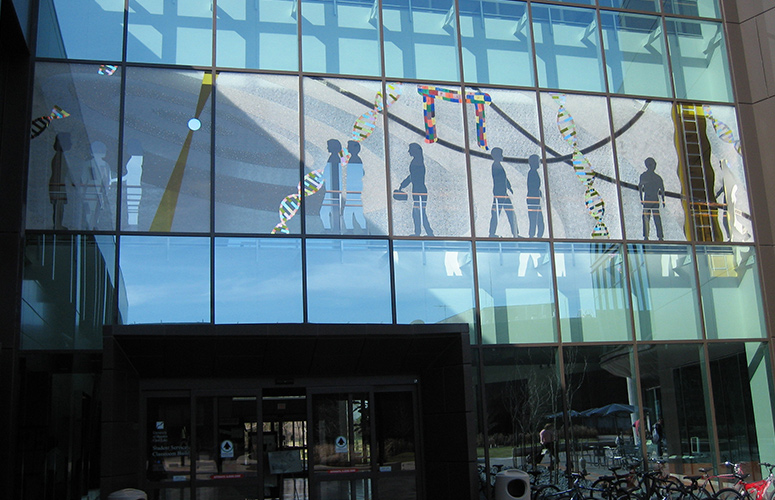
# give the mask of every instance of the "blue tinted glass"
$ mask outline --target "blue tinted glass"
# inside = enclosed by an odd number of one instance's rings
[[[124,0],[49,0],[40,2],[39,12],[38,37],[36,50],[39,57],[101,60],[115,61],[121,59],[122,55],[124,8]]]
[[[212,29],[213,21],[212,2],[208,0],[167,1],[159,0],[138,0],[130,2],[128,21],[127,61],[134,62],[161,63],[200,66],[210,66],[212,62]]]
[[[123,236],[120,242],[120,270],[124,285],[120,292],[121,315],[119,322],[125,324],[148,323],[185,323],[210,322],[210,238],[149,236]]]
[[[663,5],[664,11],[668,13],[692,16],[719,18],[720,14],[718,0],[663,0]]]
[[[446,81],[459,81],[456,24],[453,0],[384,0],[383,5],[383,26],[385,49],[385,68],[387,78],[413,78]]]
[[[484,242],[477,242],[477,261],[482,339],[482,343],[531,343],[556,341],[555,303],[553,291],[551,256],[548,243]]]
[[[671,96],[668,66],[661,18],[654,16],[615,14],[601,11],[601,19],[603,32],[609,88],[610,92],[617,93],[664,97]]]
[[[587,9],[535,5],[532,10],[539,83],[540,87],[557,88],[572,90],[605,91],[600,45],[595,10]]]
[[[215,323],[299,323],[303,321],[302,265],[300,240],[283,238],[265,239],[230,238],[217,238],[215,244]]]
[[[660,12],[660,0],[598,0],[600,6],[644,11],[655,12]]]
[[[297,21],[295,16],[296,0],[219,0],[217,4],[218,12],[216,23],[216,64],[220,67],[226,67],[294,71],[298,70],[298,50]]]
[[[401,324],[420,323],[468,323],[473,337],[474,319],[474,284],[471,245],[467,242],[407,241],[395,241],[394,246],[397,322]]]
[[[460,27],[463,51],[464,79],[472,83],[499,84],[518,86],[532,86],[534,81],[530,30],[525,3],[516,1],[484,0],[459,0],[460,16]]]
[[[306,244],[306,258],[308,321],[314,323],[392,323],[392,316],[389,256],[387,240],[357,240],[353,239],[339,240],[309,239]]]
[[[733,98],[723,25],[721,23],[684,20],[668,19],[666,22],[676,97],[680,99],[689,99],[703,101],[714,101],[731,102]]]
[[[302,42],[303,54],[302,65],[303,71],[340,74],[378,76],[381,75],[378,25],[379,19],[375,3],[371,0],[304,0],[302,4]]]

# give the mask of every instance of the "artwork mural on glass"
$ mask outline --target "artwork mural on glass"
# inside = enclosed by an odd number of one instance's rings
[[[29,169],[28,175],[26,227],[33,229],[109,230],[115,227],[118,132],[120,73],[115,70],[112,75],[101,74],[98,65],[74,65],[54,63],[37,63],[33,98]]]
[[[382,113],[385,106],[389,107],[403,99],[403,86],[399,84],[387,84],[385,98],[379,82],[308,78],[304,82],[305,130],[305,214],[306,232],[316,234],[387,234],[386,175],[384,165],[384,133],[382,129]],[[272,232],[283,232],[282,221],[292,219],[298,207],[297,199],[292,195],[283,202],[280,215],[281,221]]]
[[[481,133],[477,135],[478,149],[486,152],[485,111],[489,98],[480,93],[461,94],[459,90],[432,86],[404,84],[402,97],[388,112],[389,121],[390,171],[393,192],[392,211],[393,233],[397,235],[432,236],[470,236],[468,201],[468,191],[464,150],[462,106],[469,106],[469,111],[477,116]]]
[[[293,0],[218,0],[217,5],[216,34],[216,65],[222,67],[298,71],[298,44],[296,10],[298,4]]]
[[[500,84],[516,86],[530,86],[534,85],[530,24],[528,20],[526,3],[518,1],[488,0],[479,1],[471,0],[459,0],[460,16],[460,29],[462,41],[464,78],[466,82],[486,84]]]
[[[210,226],[210,148],[212,75],[208,73],[141,68],[133,68],[127,73],[124,124],[124,187],[122,228],[127,231],[208,231]]]
[[[543,116],[544,138],[547,158],[548,183],[551,190],[552,220],[554,235],[560,238],[621,238],[621,232],[616,181],[606,99],[599,97],[567,94],[545,93],[540,95]]]
[[[476,88],[475,91],[488,95],[491,100],[486,113],[486,135],[489,152],[479,147],[477,135],[469,134],[469,150],[471,164],[476,232],[477,236],[500,237],[526,237],[535,238],[548,237],[548,229],[546,224],[544,171],[540,159],[540,138],[535,93],[484,88]],[[469,130],[475,130],[477,119],[476,114],[468,113]]]
[[[215,227],[218,232],[253,233],[269,233],[278,220],[278,207],[283,198],[298,186],[300,173],[298,97],[298,79],[292,76],[243,74],[220,72],[216,87],[215,186]],[[297,234],[301,231],[300,219],[289,221],[289,232]]]

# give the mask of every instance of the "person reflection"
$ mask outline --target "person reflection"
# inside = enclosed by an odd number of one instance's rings
[[[544,231],[544,222],[541,204],[542,193],[541,190],[541,178],[538,172],[540,164],[540,160],[539,156],[534,154],[528,158],[529,170],[527,176],[527,190],[526,199],[529,223],[528,236],[531,238],[535,237],[541,238]]]
[[[505,170],[501,163],[503,156],[502,148],[496,147],[491,150],[491,155],[493,159],[492,170],[491,168],[493,183],[493,198],[489,231],[489,237],[495,237],[499,218],[500,212],[505,211],[511,231],[513,237],[518,237],[518,230],[515,218],[514,207],[508,193],[513,191]]]
[[[418,237],[421,233],[421,224],[425,231],[427,236],[435,236],[428,221],[426,210],[428,195],[427,188],[425,184],[425,177],[426,169],[424,163],[423,151],[420,145],[416,143],[410,143],[408,151],[412,159],[409,166],[409,175],[400,183],[399,190],[402,190],[410,184],[412,184],[412,191],[413,205],[412,214],[414,225],[414,235]]]
[[[51,161],[51,175],[49,181],[49,198],[52,205],[53,213],[53,229],[64,229],[63,223],[64,207],[68,202],[68,186],[74,187],[75,184],[72,179],[65,156],[65,152],[70,150],[72,145],[69,133],[60,133],[56,135],[53,147],[55,152]]]
[[[348,231],[354,231],[354,220],[362,230],[366,230],[366,222],[363,211],[363,203],[362,196],[363,186],[364,166],[359,154],[361,148],[360,143],[353,141],[349,141],[347,145],[348,151],[351,155],[347,165],[346,178],[346,189],[344,197],[344,205],[343,216],[345,227]]]
[[[663,179],[655,172],[656,162],[653,157],[648,157],[644,162],[647,171],[641,174],[638,187],[639,189],[640,199],[643,206],[642,218],[643,226],[643,238],[648,241],[650,230],[650,218],[653,215],[658,240],[664,239],[660,210],[660,196],[663,208],[665,205],[665,196]]]
[[[324,193],[322,205],[320,209],[320,216],[323,226],[326,231],[340,232],[341,177],[340,162],[339,152],[342,150],[341,143],[337,140],[332,139],[327,142],[327,149],[330,154],[323,172],[324,183],[323,184]]]
[[[99,141],[94,141],[91,145],[91,158],[86,164],[81,174],[81,180],[83,212],[82,227],[86,229],[96,229],[104,210],[108,208],[107,203],[110,184],[110,170],[105,158],[107,151],[106,145]]]

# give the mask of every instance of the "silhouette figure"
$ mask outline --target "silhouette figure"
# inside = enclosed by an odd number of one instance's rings
[[[503,156],[503,152],[501,148],[496,147],[491,150],[491,155],[493,159],[492,169],[493,189],[493,198],[489,231],[489,237],[495,237],[498,223],[499,216],[501,211],[505,211],[513,237],[518,237],[518,230],[515,219],[514,207],[508,193],[513,191],[505,170],[501,163]]]
[[[93,229],[97,228],[101,216],[108,203],[108,194],[111,180],[110,169],[105,159],[107,148],[105,144],[99,141],[94,141],[91,145],[92,156],[81,173],[81,179],[83,219],[83,229]]]
[[[323,226],[326,231],[340,232],[341,228],[340,220],[341,216],[341,173],[339,152],[342,150],[341,143],[337,140],[332,139],[327,142],[327,149],[330,154],[323,172],[324,181],[323,188],[325,191],[321,208],[320,209],[320,216]]]
[[[526,200],[528,213],[529,225],[528,236],[531,238],[535,237],[539,238],[542,237],[544,230],[544,220],[541,205],[542,192],[541,191],[541,179],[538,170],[540,164],[540,160],[539,156],[534,154],[528,158],[529,170],[527,176],[527,189]]]
[[[359,156],[361,147],[359,142],[354,141],[349,141],[347,147],[351,156],[347,165],[346,180],[346,189],[344,199],[344,205],[343,216],[346,230],[354,230],[354,221],[356,221],[361,229],[366,230],[366,222],[363,211],[363,205],[362,196],[364,169],[362,161]]]
[[[643,206],[643,212],[642,216],[643,226],[643,238],[648,241],[650,230],[650,219],[653,215],[655,225],[658,239],[663,240],[664,238],[660,210],[660,205],[659,201],[661,196],[662,207],[665,207],[665,196],[663,179],[655,172],[656,162],[652,157],[648,157],[644,162],[647,171],[641,174],[638,187],[641,202]]]
[[[434,236],[427,217],[426,208],[428,198],[427,189],[425,182],[425,175],[426,169],[424,163],[423,152],[421,146],[415,142],[409,145],[408,151],[412,159],[409,166],[409,175],[400,183],[399,190],[403,189],[412,183],[412,190],[413,204],[412,215],[414,223],[414,232],[415,236],[421,235],[421,224],[428,236]]]
[[[69,133],[61,133],[56,135],[53,148],[55,152],[51,161],[51,175],[49,181],[49,196],[53,211],[53,229],[59,229],[64,228],[63,224],[64,206],[68,202],[67,185],[74,186],[64,153],[70,150],[72,143]]]
[[[127,144],[127,153],[129,157],[124,170],[122,189],[126,205],[127,217],[127,224],[137,226],[139,221],[139,208],[142,197],[142,179],[144,155],[142,144],[137,139],[130,139]]]

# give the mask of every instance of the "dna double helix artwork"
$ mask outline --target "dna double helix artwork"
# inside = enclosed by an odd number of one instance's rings
[[[302,201],[302,183],[304,187],[304,196],[311,196],[318,192],[324,184],[324,166],[305,175],[302,182],[298,184],[296,193],[286,196],[280,203],[279,212],[280,222],[272,229],[271,234],[287,234],[291,233],[286,223],[295,216],[301,206]],[[351,140],[359,143],[369,138],[376,128],[378,115],[398,100],[402,92],[402,85],[397,83],[386,85],[387,96],[383,105],[383,95],[381,91],[376,94],[372,108],[357,118],[352,128],[351,135]],[[338,154],[341,168],[347,165],[351,156],[345,146]]]
[[[593,186],[596,175],[595,171],[579,147],[578,142],[576,125],[572,116],[565,106],[566,102],[566,95],[552,93],[551,97],[560,105],[557,114],[557,124],[560,135],[573,149],[572,158],[572,165],[577,177],[586,188],[585,193],[585,205],[589,215],[596,221],[591,233],[591,238],[609,238],[609,231],[603,219],[605,212],[605,203],[598,191]]]
[[[740,140],[735,138],[733,132],[727,124],[719,120],[713,116],[712,110],[709,105],[703,105],[703,111],[710,120],[717,135],[722,141],[733,145],[738,154],[742,155],[741,143]]]
[[[56,104],[49,115],[36,118],[31,121],[31,140],[41,135],[46,130],[53,120],[66,118],[71,115],[58,106]]]
[[[453,90],[432,86],[421,86],[417,88],[418,93],[423,96],[423,112],[426,135],[425,140],[426,143],[433,143],[437,142],[438,138],[436,127],[435,108],[435,99],[438,98],[448,102],[459,103],[463,102],[475,105],[476,126],[477,134],[477,142],[480,148],[488,150],[486,134],[485,107],[490,104],[491,98],[487,93],[477,92],[466,93],[465,96]]]

